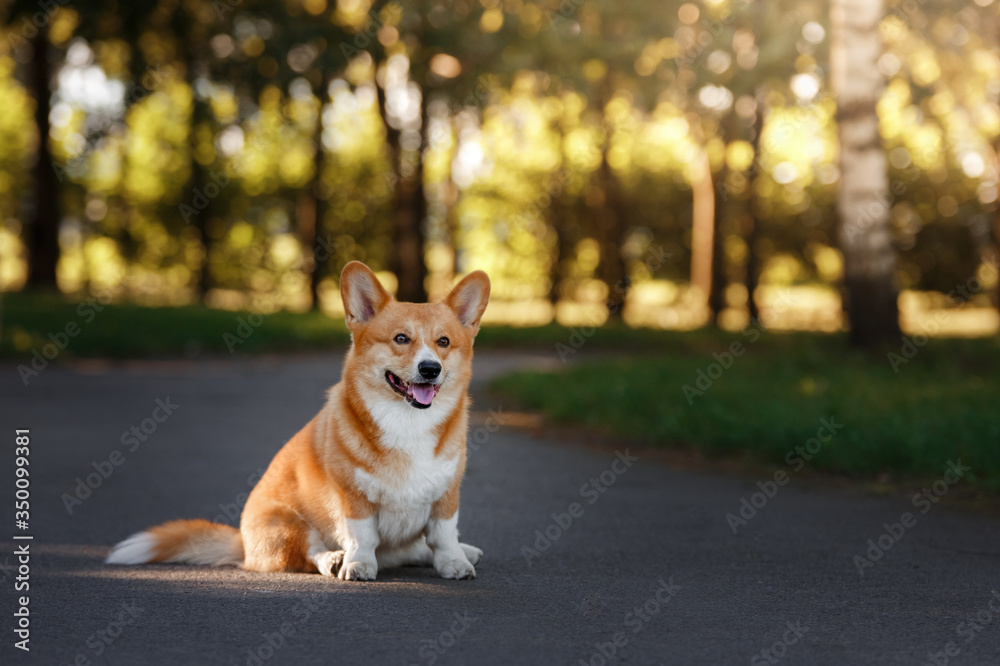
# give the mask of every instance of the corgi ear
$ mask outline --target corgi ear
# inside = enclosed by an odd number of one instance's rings
[[[482,271],[475,271],[467,276],[455,286],[444,302],[453,310],[463,326],[473,329],[473,336],[478,332],[480,321],[488,303],[490,294],[490,282],[488,276]]]
[[[345,266],[341,276],[340,287],[345,313],[346,323],[352,330],[367,323],[383,308],[393,299],[384,289],[372,271],[363,263],[356,261],[352,261]]]

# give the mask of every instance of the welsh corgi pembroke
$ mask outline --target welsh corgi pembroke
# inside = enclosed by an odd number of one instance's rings
[[[473,579],[483,551],[460,541],[457,528],[460,486],[466,463],[466,442],[473,343],[491,292],[487,274],[477,270],[460,281],[441,304],[397,303],[366,265],[351,261],[343,270],[340,287],[352,343],[345,360],[341,381],[331,388],[323,409],[278,452],[245,504],[239,529],[203,520],[174,520],[133,535],[115,546],[105,562],[116,565],[160,562],[239,566],[257,572],[314,572],[348,581],[374,581],[379,570],[406,565],[432,566],[442,578]]]

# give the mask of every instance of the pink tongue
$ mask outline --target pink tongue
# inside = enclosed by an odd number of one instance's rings
[[[415,399],[422,404],[429,405],[435,396],[435,386],[432,384],[412,384],[410,388]]]

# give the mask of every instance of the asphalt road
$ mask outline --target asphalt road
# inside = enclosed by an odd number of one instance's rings
[[[339,358],[332,356],[163,363],[81,363],[47,368],[25,388],[10,363],[0,367],[0,411],[4,429],[0,473],[4,577],[0,664],[218,664],[228,666],[287,664],[811,664],[1000,664],[1000,614],[989,610],[994,588],[1000,590],[1000,538],[996,521],[957,515],[942,502],[923,514],[905,498],[858,498],[791,479],[735,535],[725,519],[757,490],[756,480],[673,470],[635,450],[595,450],[533,437],[479,391],[484,378],[517,364],[553,361],[481,353],[477,361],[476,411],[460,521],[463,540],[485,549],[475,581],[443,581],[424,568],[381,572],[375,583],[345,583],[314,575],[268,575],[192,566],[109,567],[101,563],[111,544],[133,532],[172,517],[233,517],[253,482],[283,442],[320,408],[325,389],[339,378]],[[15,581],[12,501],[15,428],[31,428],[30,587],[30,654],[14,648]],[[916,522],[882,541],[892,546],[860,575],[856,559],[907,511]],[[175,406],[144,440],[122,439],[123,432],[157,415],[157,400]],[[84,500],[67,504],[77,484],[97,469],[111,472]]]

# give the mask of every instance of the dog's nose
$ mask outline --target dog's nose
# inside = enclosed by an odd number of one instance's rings
[[[418,371],[422,377],[428,380],[432,380],[438,377],[441,371],[441,367],[440,363],[432,361],[421,361],[418,365]]]

